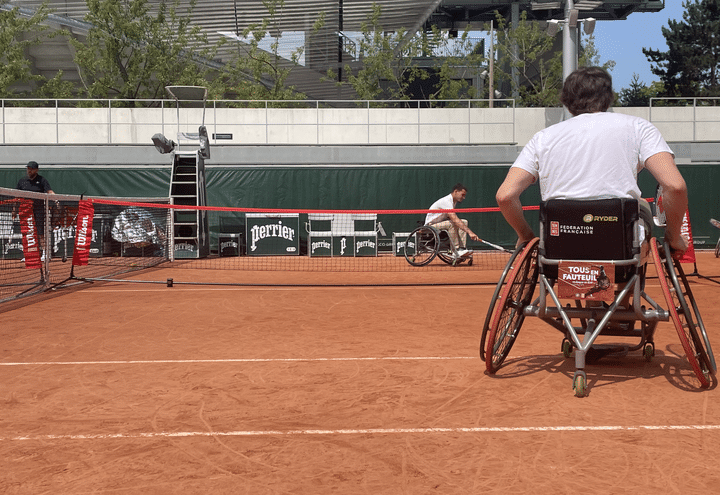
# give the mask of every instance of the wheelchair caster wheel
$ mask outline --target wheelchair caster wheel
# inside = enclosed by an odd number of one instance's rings
[[[563,339],[561,347],[562,352],[564,357],[566,358],[570,358],[572,354],[572,350],[573,350],[571,343],[568,339]]]
[[[652,343],[647,343],[644,348],[643,353],[643,358],[644,356],[645,361],[650,362],[655,354],[654,344]]]
[[[573,381],[573,388],[576,397],[585,397],[587,390],[587,379],[585,373],[581,371],[575,373]]]

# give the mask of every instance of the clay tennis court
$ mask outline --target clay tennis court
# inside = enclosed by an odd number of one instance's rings
[[[495,376],[487,375],[477,350],[483,320],[500,271],[437,270],[427,274],[265,273],[170,268],[145,271],[135,277],[153,281],[174,278],[175,284],[98,283],[54,291],[23,307],[0,307],[1,360],[0,491],[14,494],[65,493],[401,494],[451,493],[710,493],[720,488],[720,473],[714,463],[720,455],[720,393],[715,386],[700,390],[671,323],[659,323],[655,357],[649,364],[637,353],[588,365],[589,396],[577,399],[572,392],[573,359],[564,359],[560,350],[561,334],[537,320],[528,317],[506,363]],[[699,252],[698,274],[689,278],[712,343],[719,349],[720,262],[711,252]],[[301,287],[185,285],[182,280],[219,280],[231,282],[254,277],[255,283],[303,283]],[[311,286],[320,277],[324,283],[358,277],[368,284],[379,278],[396,286]],[[647,288],[652,297],[663,302],[657,278],[649,278]],[[452,284],[411,286],[412,281]]]

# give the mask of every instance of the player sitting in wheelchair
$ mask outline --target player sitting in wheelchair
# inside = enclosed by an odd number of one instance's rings
[[[480,241],[480,238],[468,227],[468,223],[466,219],[460,219],[452,210],[456,209],[457,204],[463,201],[467,194],[467,188],[459,182],[453,188],[450,194],[439,199],[432,204],[428,210],[432,210],[426,215],[425,224],[433,227],[440,232],[446,232],[452,244],[453,257],[457,260],[464,259],[472,256],[473,252],[466,248],[466,239],[468,236],[475,241]],[[436,211],[438,210],[449,210],[447,211]]]
[[[673,320],[694,371],[704,386],[708,385],[709,375],[715,372],[715,364],[703,327],[702,338],[696,333],[688,338],[679,319],[689,320],[685,326],[694,328],[689,310],[677,312],[674,298],[690,292],[679,287],[672,258],[681,256],[689,246],[681,234],[682,221],[687,208],[687,187],[674,161],[674,154],[653,124],[638,117],[606,112],[614,99],[611,76],[601,68],[586,66],[567,76],[560,99],[574,117],[539,132],[525,146],[497,191],[496,198],[502,214],[518,235],[517,248],[503,274],[487,316],[481,344],[481,355],[491,373],[495,372],[508,354],[525,316],[537,316],[564,333],[562,349],[567,358],[575,348],[576,372],[572,383],[577,396],[584,396],[586,391],[585,360],[589,352],[601,348],[595,342],[600,333],[640,337],[640,344],[627,350],[642,349],[647,359],[654,354],[653,334],[657,322]],[[665,216],[665,245],[661,249],[651,236],[652,214],[637,184],[637,173],[646,168],[662,187]],[[674,295],[664,287],[669,308],[666,312],[643,291],[648,248],[652,250],[662,285],[665,281],[663,273],[676,285]],[[541,198],[539,239],[524,217],[519,195],[534,182],[539,182]],[[561,305],[560,299],[574,299],[576,307]],[[539,279],[539,296],[531,303]],[[693,308],[702,328],[702,324],[693,300]],[[635,321],[640,321],[640,329],[634,330]]]

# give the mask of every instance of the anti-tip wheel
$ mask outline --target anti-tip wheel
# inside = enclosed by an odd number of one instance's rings
[[[576,371],[573,381],[573,389],[576,397],[585,397],[587,394],[587,377],[583,371]]]

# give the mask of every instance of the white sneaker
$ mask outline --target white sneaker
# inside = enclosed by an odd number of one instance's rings
[[[469,256],[472,255],[473,251],[472,250],[464,249],[463,250],[462,248],[457,250],[457,254],[458,258],[464,258]]]

